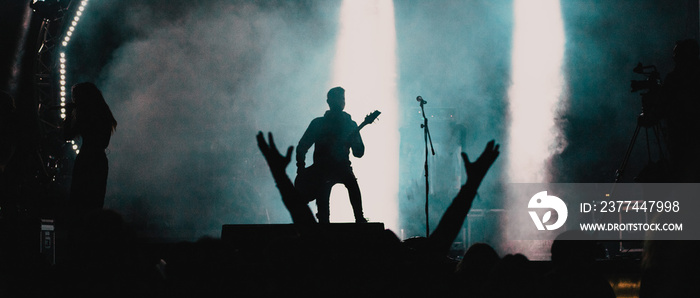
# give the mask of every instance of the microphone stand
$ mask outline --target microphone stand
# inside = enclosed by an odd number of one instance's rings
[[[428,117],[427,119],[424,109],[424,105],[428,103],[419,95],[416,99],[420,104],[421,110],[423,117],[424,123],[420,125],[424,132],[425,150],[425,161],[424,165],[425,177],[426,190],[425,195],[425,203],[426,225],[426,237],[429,237],[430,233],[429,220],[429,178],[428,155],[428,144],[430,144],[430,148],[433,156],[435,154],[429,129],[428,124]]]

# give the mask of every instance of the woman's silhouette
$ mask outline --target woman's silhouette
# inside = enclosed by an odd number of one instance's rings
[[[101,92],[94,84],[87,82],[75,84],[71,89],[73,105],[72,115],[64,120],[64,135],[67,141],[80,136],[82,140],[82,145],[76,158],[74,166],[70,191],[70,203],[74,210],[83,214],[88,211],[103,208],[108,172],[108,162],[105,150],[109,144],[111,136],[116,129],[117,123]]]

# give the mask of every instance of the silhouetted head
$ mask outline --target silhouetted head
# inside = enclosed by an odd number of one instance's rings
[[[82,82],[72,86],[71,91],[72,99],[76,106],[76,107],[81,108],[93,109],[97,106],[104,104],[106,105],[104,98],[100,90],[93,83],[87,82]]]
[[[86,82],[81,82],[83,83],[78,83],[72,86],[71,91],[72,100],[80,114],[84,115],[83,117],[90,117],[96,119],[100,119],[100,121],[106,121],[111,127],[112,133],[116,129],[117,123],[112,114],[110,109],[105,100],[101,92],[94,83]]]
[[[341,87],[334,87],[328,91],[327,96],[327,102],[331,111],[340,111],[344,110],[345,104],[345,90]]]
[[[465,253],[463,259],[457,264],[456,273],[467,273],[467,271],[474,271],[479,273],[488,272],[497,264],[500,258],[497,252],[489,245],[485,243],[476,243],[471,245]]]
[[[684,39],[676,42],[673,52],[673,58],[676,64],[681,64],[693,62],[697,61],[700,54],[700,47],[695,39]]]
[[[562,233],[556,237],[551,246],[551,259],[554,264],[565,266],[587,266],[594,262],[597,255],[598,255],[599,249],[591,235],[581,231],[570,230]]]
[[[536,295],[537,289],[536,285],[540,282],[538,279],[538,275],[527,257],[519,253],[514,254],[509,254],[500,259],[499,261],[488,274],[488,278],[484,283],[482,291],[484,297],[537,297],[542,295]]]

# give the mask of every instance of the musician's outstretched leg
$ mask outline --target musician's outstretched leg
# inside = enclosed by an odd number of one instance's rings
[[[321,188],[316,198],[317,214],[317,218],[319,223],[330,223],[330,208],[329,203],[331,191],[333,184],[331,183],[325,183]]]
[[[352,172],[350,174],[351,176],[343,182],[348,191],[350,201],[353,211],[356,223],[366,223],[367,221],[364,216],[363,211],[361,194],[357,180]]]

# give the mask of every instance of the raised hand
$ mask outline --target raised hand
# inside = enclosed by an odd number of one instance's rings
[[[439,222],[438,225],[429,237],[431,249],[442,256],[447,253],[452,243],[458,234],[471,207],[479,186],[489,169],[500,153],[499,150],[500,145],[496,144],[494,140],[490,140],[481,155],[473,162],[470,161],[466,153],[462,153],[462,156],[467,174],[467,181],[461,188],[459,192],[448,207]]]
[[[482,154],[478,157],[476,161],[470,162],[469,158],[466,153],[462,152],[461,154],[463,159],[465,168],[467,175],[467,182],[472,183],[477,183],[474,185],[478,186],[481,182],[491,166],[495,161],[500,153],[499,149],[501,145],[496,144],[494,140],[490,140],[487,144]]]
[[[282,197],[283,202],[290,213],[294,223],[301,224],[312,224],[316,223],[314,216],[305,201],[303,201],[287,175],[285,170],[291,160],[293,146],[288,147],[286,155],[281,155],[274,142],[272,133],[268,133],[269,143],[265,140],[263,133],[259,132],[256,137],[259,148],[266,160]]]
[[[256,135],[258,146],[265,158],[273,174],[279,173],[279,171],[284,172],[291,160],[291,154],[293,150],[293,146],[289,146],[289,147],[285,156],[281,155],[274,142],[273,136],[271,132],[268,133],[269,145],[266,141],[261,131]]]

